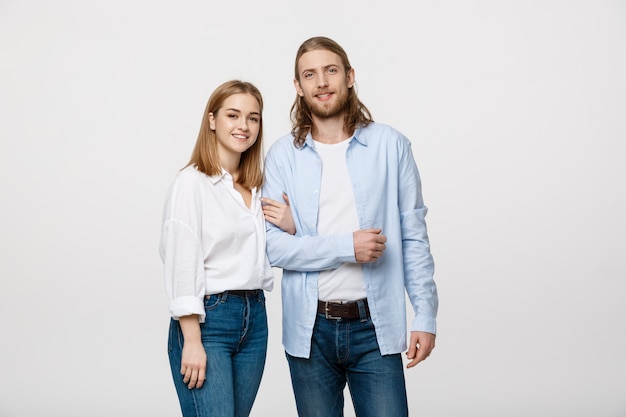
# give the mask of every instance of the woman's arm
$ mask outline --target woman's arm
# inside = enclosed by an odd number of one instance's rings
[[[183,316],[179,318],[179,322],[184,338],[180,373],[183,375],[183,382],[187,384],[189,389],[200,388],[206,379],[207,355],[201,340],[201,335],[198,315],[193,315]]]

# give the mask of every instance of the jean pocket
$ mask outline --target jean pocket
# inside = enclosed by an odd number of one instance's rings
[[[204,307],[206,311],[208,311],[216,309],[220,303],[222,299],[222,295],[220,294],[213,294],[215,295],[206,296],[204,300]]]

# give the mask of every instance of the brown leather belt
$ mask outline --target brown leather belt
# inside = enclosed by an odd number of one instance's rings
[[[259,289],[255,289],[257,290],[231,290],[225,291],[222,293],[216,294],[214,294],[218,296],[223,295],[233,295],[245,298],[254,297],[252,296],[257,296],[261,290]],[[210,295],[205,296],[210,298]]]
[[[362,301],[364,305],[366,316],[364,317],[369,317],[370,315],[367,299],[357,301],[341,303],[337,302],[318,301],[318,305],[317,314],[324,314],[326,319],[360,319],[361,317],[359,310],[359,301]]]

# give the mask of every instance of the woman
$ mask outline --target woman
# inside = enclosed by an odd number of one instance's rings
[[[164,208],[160,252],[164,265],[167,291],[170,298],[171,319],[169,332],[168,349],[171,369],[183,416],[248,416],[259,387],[265,363],[268,333],[264,291],[273,289],[273,274],[265,253],[265,223],[258,190],[263,181],[262,167],[262,97],[258,89],[250,83],[233,80],[220,85],[208,100],[197,141],[189,163],[180,171],[169,190]],[[268,201],[269,206],[278,213],[277,225],[285,223],[285,229],[294,230],[289,211],[284,204]]]

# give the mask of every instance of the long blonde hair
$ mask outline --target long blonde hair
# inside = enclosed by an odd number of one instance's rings
[[[230,80],[217,87],[211,95],[206,106],[197,140],[190,159],[185,167],[194,166],[200,171],[208,175],[219,175],[222,171],[217,149],[217,139],[215,131],[210,129],[209,114],[216,116],[226,99],[235,94],[246,93],[252,95],[258,102],[261,115],[263,111],[263,98],[257,87],[250,83],[238,80]],[[261,116],[258,136],[256,142],[242,154],[239,166],[239,176],[237,182],[249,189],[261,186],[263,182],[262,163],[263,152],[262,143],[262,137],[263,129]]]
[[[331,39],[326,37],[314,37],[303,42],[297,52],[295,63],[295,79],[300,83],[300,75],[298,69],[299,60],[305,53],[316,50],[327,50],[334,53],[340,57],[346,73],[352,68],[346,52],[338,43]],[[312,114],[303,97],[296,95],[296,98],[291,108],[292,135],[294,136],[294,143],[296,147],[303,147],[306,137],[312,126]],[[350,88],[348,94],[348,100],[346,104],[344,120],[344,126],[347,132],[353,132],[356,127],[361,127],[366,126],[373,121],[372,115],[364,104],[358,98],[355,88]]]

